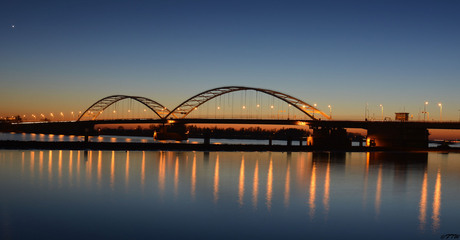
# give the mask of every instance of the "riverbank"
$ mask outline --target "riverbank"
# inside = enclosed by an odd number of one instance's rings
[[[322,151],[335,151],[358,152],[393,151],[412,151],[447,152],[460,152],[460,149],[456,148],[436,148],[414,149],[393,149],[374,147],[352,147],[340,149],[334,148],[321,148],[310,146],[305,146],[293,145],[289,146],[285,145],[281,145],[227,144],[199,144],[177,143],[142,143],[110,142],[55,142],[33,141],[0,141],[0,149],[28,149],[51,150],[103,150],[132,151],[234,151],[263,152],[267,151],[278,152],[299,152]]]

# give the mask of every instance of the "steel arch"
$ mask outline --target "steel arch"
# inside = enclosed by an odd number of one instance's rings
[[[141,103],[154,112],[159,118],[163,119],[160,113],[166,111],[169,116],[170,112],[167,108],[155,101],[144,97],[135,96],[119,95],[112,95],[99,100],[88,108],[76,121],[80,121],[84,116],[91,116],[93,121],[107,108],[111,105],[119,101],[126,99],[132,99],[137,101]]]
[[[310,118],[314,120],[318,120],[309,113],[308,111],[319,113],[326,118],[331,119],[328,115],[311,105],[301,100],[286,94],[279,92],[271,90],[259,88],[246,87],[242,86],[227,86],[225,87],[221,87],[208,90],[198,94],[188,99],[182,103],[170,112],[165,118],[167,118],[171,115],[183,114],[182,118],[184,118],[199,106],[212,99],[225,94],[238,91],[252,90],[264,93],[275,97],[287,103],[292,105],[299,110],[305,114]]]

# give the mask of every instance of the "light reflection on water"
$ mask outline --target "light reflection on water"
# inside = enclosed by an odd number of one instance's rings
[[[222,237],[235,238],[297,238],[305,236],[329,236],[333,238],[351,238],[362,239],[371,235],[382,239],[407,237],[421,239],[439,238],[443,233],[459,233],[460,211],[457,201],[460,196],[459,184],[460,154],[416,153],[305,153],[175,152],[100,151],[30,151],[0,150],[0,199],[2,215],[1,226],[13,239],[38,238],[56,239],[63,237],[58,232],[69,234],[66,238],[105,238],[110,237],[127,238],[169,238],[188,237],[190,233],[197,238],[216,238],[216,234]],[[177,227],[186,230],[178,232]],[[126,228],[127,223],[132,230]]]

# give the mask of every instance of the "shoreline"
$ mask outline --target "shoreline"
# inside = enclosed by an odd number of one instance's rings
[[[352,152],[379,152],[383,151],[388,152],[393,151],[410,152],[429,152],[452,153],[460,153],[460,149],[454,148],[430,148],[416,149],[394,148],[366,147],[331,148],[322,147],[291,145],[292,146],[282,145],[230,144],[199,144],[177,143],[126,143],[122,142],[118,143],[106,142],[51,142],[29,141],[20,141],[6,140],[0,142],[0,149],[21,150],[30,150],[34,149],[45,150],[102,150],[131,151],[226,151],[233,152],[237,151],[246,152],[265,152],[269,151],[276,152],[304,152],[327,151]]]

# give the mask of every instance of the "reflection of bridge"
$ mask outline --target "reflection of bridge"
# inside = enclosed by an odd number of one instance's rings
[[[179,127],[184,130],[183,126],[187,124],[234,124],[257,125],[265,124],[272,125],[297,125],[308,126],[313,129],[313,143],[318,146],[337,147],[344,147],[350,145],[345,128],[359,128],[368,130],[368,141],[370,145],[392,147],[398,146],[407,147],[426,147],[428,142],[428,129],[460,129],[460,123],[424,122],[411,122],[338,121],[332,121],[330,116],[316,108],[316,104],[309,104],[299,99],[283,93],[267,89],[231,86],[211,89],[198,94],[186,100],[172,110],[153,100],[144,97],[120,95],[115,95],[103,98],[92,105],[78,117],[77,121],[63,122],[41,122],[16,124],[11,126],[6,130],[22,132],[49,133],[86,135],[97,134],[94,129],[95,125],[108,124],[160,124]],[[128,102],[128,106],[122,106],[122,102]],[[320,117],[330,120],[324,122]],[[142,106],[137,108],[136,112],[136,104]],[[149,115],[147,112],[154,113]]]

